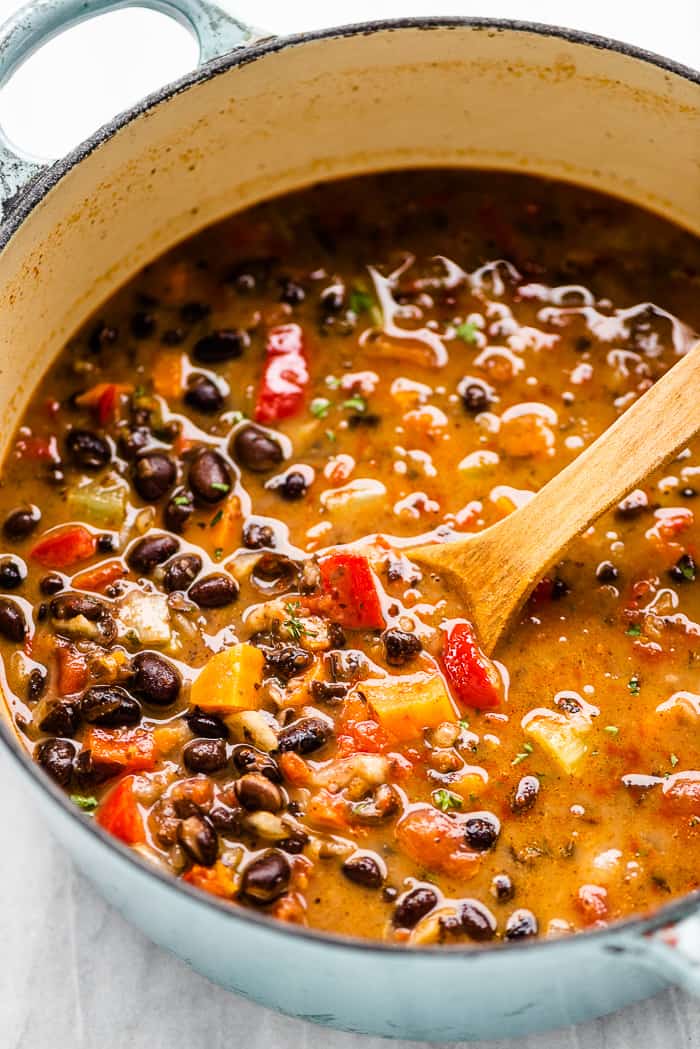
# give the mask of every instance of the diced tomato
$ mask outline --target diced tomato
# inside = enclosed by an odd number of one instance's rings
[[[16,455],[23,460],[59,462],[60,457],[55,436],[44,437],[29,435],[18,438],[15,447]]]
[[[319,565],[325,596],[330,599],[329,615],[337,622],[350,629],[381,629],[385,622],[375,580],[367,559],[361,555],[350,553],[336,553],[324,558]]]
[[[113,775],[125,771],[134,772],[151,770],[155,766],[157,755],[154,737],[149,730],[141,728],[108,730],[92,726],[86,733],[84,739],[84,747],[91,751],[93,764],[109,775]]]
[[[255,415],[256,421],[267,424],[290,417],[301,409],[309,381],[309,375],[302,330],[298,324],[288,324],[271,328],[268,334],[266,349],[267,358],[256,402]]]
[[[352,695],[345,701],[337,732],[337,745],[339,754],[344,757],[358,752],[369,753],[385,753],[390,745],[389,737],[377,721],[370,717],[367,703],[358,695]]]
[[[214,866],[210,868],[199,865],[194,865],[182,876],[182,880],[205,892],[221,898],[230,899],[234,896],[236,886],[234,873],[219,860]]]
[[[577,906],[587,924],[603,921],[607,918],[609,912],[607,891],[604,887],[593,884],[585,884],[579,888],[576,899]]]
[[[121,561],[111,560],[95,566],[84,571],[73,577],[73,586],[79,589],[103,593],[110,584],[127,574],[127,570]]]
[[[670,809],[692,815],[700,815],[700,771],[683,771],[671,775],[665,779],[662,788],[662,795]]]
[[[288,751],[280,755],[278,759],[278,763],[283,775],[288,782],[294,786],[308,786],[312,780],[312,774],[310,769],[306,762],[297,754],[292,751]]]
[[[146,839],[144,821],[133,791],[134,778],[130,776],[120,781],[108,795],[98,808],[95,817],[98,824],[111,834],[129,845],[142,844]]]
[[[44,567],[55,569],[69,567],[94,555],[97,543],[96,537],[86,528],[81,525],[72,525],[58,528],[51,531],[33,547],[30,553],[30,557]]]
[[[323,788],[310,799],[306,807],[306,816],[310,823],[322,829],[333,831],[347,832],[349,826],[348,819],[348,804],[341,795],[333,794]]]
[[[502,701],[502,682],[498,671],[493,663],[479,648],[475,634],[471,624],[464,620],[453,620],[448,624],[442,658],[442,665],[449,684],[458,702],[477,709],[491,709],[499,707]]]
[[[57,686],[58,693],[62,696],[72,695],[82,691],[86,685],[88,674],[87,658],[72,644],[66,642],[62,639],[57,639],[55,651],[58,675]]]
[[[448,816],[429,806],[421,806],[412,810],[396,825],[396,836],[400,849],[418,864],[430,870],[439,871],[456,878],[470,878],[479,870],[481,854],[469,850],[465,842],[463,822]]]

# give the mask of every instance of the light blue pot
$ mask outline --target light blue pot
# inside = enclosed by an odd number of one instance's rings
[[[694,72],[612,42],[546,27],[475,19],[408,20],[250,43],[258,35],[204,0],[140,0],[192,27],[201,45],[199,70],[108,125],[65,160],[49,166],[21,156],[0,134],[0,203],[4,203],[0,246],[0,371],[13,370],[26,389],[36,377],[11,334],[14,310],[21,309],[22,287],[2,302],[4,273],[26,273],[26,294],[36,269],[36,228],[67,199],[83,173],[96,196],[106,177],[113,139],[134,150],[133,171],[138,172],[138,137],[145,126],[157,133],[181,112],[184,99],[216,79],[231,104],[221,107],[221,150],[232,149],[231,139],[244,134],[244,119],[232,103],[262,62],[271,76],[279,69],[279,90],[267,107],[271,127],[290,94],[298,96],[299,134],[280,151],[279,165],[288,164],[286,187],[357,170],[416,163],[521,166],[614,190],[673,215],[700,233],[700,80]],[[515,1035],[590,1019],[676,983],[694,992],[700,990],[700,894],[669,905],[654,915],[576,937],[486,949],[406,949],[320,935],[223,904],[159,873],[87,819],[32,764],[5,722],[0,727],[2,750],[79,866],[121,912],[157,942],[221,985],[285,1012],[352,1031],[423,1040],[477,1039]],[[25,8],[0,31],[0,85],[39,44],[89,15],[128,6],[132,0],[41,0]],[[493,48],[503,68],[480,103],[482,113],[494,93],[505,92],[491,114],[467,141],[455,143],[453,110],[467,107],[489,74],[488,57]],[[530,91],[541,94],[537,114],[544,153],[526,155],[524,144],[508,152],[508,139],[518,140],[525,120],[517,105]],[[323,114],[356,75],[355,102],[341,131],[347,142],[347,161],[338,157],[337,122],[323,130]],[[74,257],[74,269],[96,267],[109,226],[91,242],[99,216],[88,221],[82,212],[86,258]],[[421,147],[411,150],[388,99],[401,83]],[[129,261],[113,271],[112,285],[145,260],[148,252],[122,222],[113,239],[131,243]],[[224,205],[212,198],[186,226],[172,208],[170,241],[220,214]],[[131,193],[146,231],[150,202],[167,197],[135,176]],[[260,194],[282,188],[274,179],[263,127],[259,142],[259,170]],[[477,71],[460,99],[450,94],[459,60]],[[445,109],[421,123],[421,97],[439,98],[443,77]],[[46,239],[42,255],[61,252],[68,224],[56,220],[56,237]],[[334,158],[320,152],[304,167],[301,155],[335,136]],[[5,390],[0,405],[10,423],[21,408]],[[48,266],[39,278],[47,283],[76,277],[64,268],[64,279]],[[383,126],[392,146],[384,152],[370,140]],[[253,200],[256,191],[242,188],[228,208]],[[251,165],[250,138],[239,163]],[[363,85],[371,81],[374,97],[363,101]],[[216,170],[200,180],[203,195]],[[294,81],[295,62],[308,81]],[[47,303],[42,325],[54,323]],[[44,363],[60,343],[59,331]],[[500,57],[512,47],[510,66]],[[347,54],[349,63],[333,81]],[[637,130],[634,113],[646,126]]]

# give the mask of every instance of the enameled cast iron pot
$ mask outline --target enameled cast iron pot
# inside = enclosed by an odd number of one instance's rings
[[[453,165],[513,169],[568,179],[622,196],[669,217],[700,235],[700,75],[690,70],[616,42],[537,25],[456,18],[375,23],[281,39],[263,37],[203,0],[140,0],[190,26],[200,42],[200,68],[103,128],[65,159],[48,167],[21,157],[0,134],[0,409],[0,452],[4,453],[25,402],[55,353],[92,311],[140,267],[204,225],[261,199],[320,180],[389,168]],[[223,986],[297,1016],[355,1031],[416,1039],[474,1039],[518,1034],[599,1016],[675,982],[700,993],[700,892],[643,917],[567,939],[480,949],[407,949],[314,933],[227,905],[157,872],[88,819],[32,764],[5,718],[0,727],[3,760],[12,764],[79,866],[115,906],[156,941]],[[127,6],[134,0],[38,0],[0,30],[0,85],[39,44],[89,15]]]

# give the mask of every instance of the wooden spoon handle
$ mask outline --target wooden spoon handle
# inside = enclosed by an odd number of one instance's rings
[[[523,596],[532,581],[544,571],[571,540],[673,455],[700,430],[700,342],[685,355],[591,445],[549,482],[532,501],[511,515],[498,526],[501,543],[510,529],[519,542],[526,541],[527,581],[523,580]]]

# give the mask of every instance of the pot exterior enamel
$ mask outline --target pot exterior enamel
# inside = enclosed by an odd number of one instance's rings
[[[175,242],[229,212],[313,181],[367,171],[424,166],[481,166],[520,170],[578,181],[646,205],[700,233],[700,87],[690,74],[565,33],[525,27],[454,20],[449,22],[364,27],[272,43],[216,61],[97,135],[13,202],[0,231],[0,403],[5,423],[0,435],[0,453],[4,453],[27,398],[48,364],[74,330],[125,280]],[[148,935],[221,985],[286,1012],[353,1031],[439,1041],[502,1037],[585,1020],[656,992],[677,974],[649,951],[644,933],[663,919],[634,922],[588,936],[488,950],[409,951],[324,937],[283,927],[206,898],[149,869],[119,844],[113,844],[37,773],[4,724],[0,736],[55,833],[105,896]],[[698,905],[689,899],[665,909],[671,921]]]

